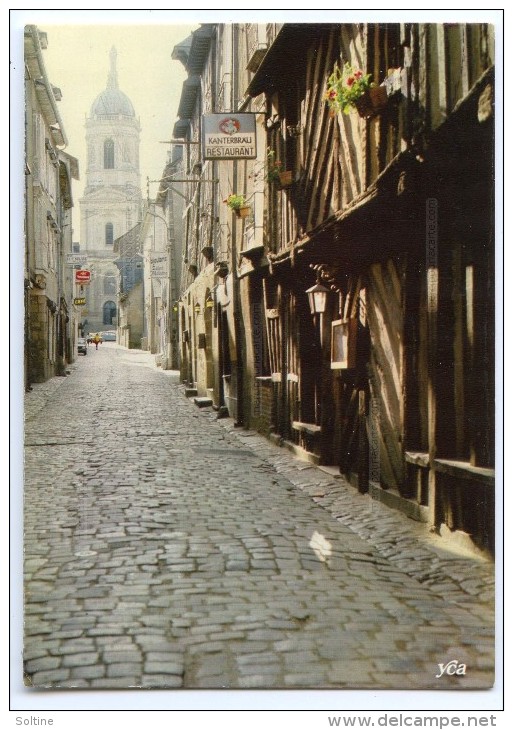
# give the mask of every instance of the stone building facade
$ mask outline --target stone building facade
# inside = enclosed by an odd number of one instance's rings
[[[63,151],[68,142],[58,108],[61,92],[48,79],[42,54],[48,43],[46,34],[33,25],[27,25],[24,34],[25,74],[25,256],[24,276],[25,306],[25,376],[26,388],[32,383],[42,382],[56,375],[64,375],[67,364],[75,359],[78,313],[73,304],[74,287],[66,257],[72,250],[71,210],[73,205],[72,180],[78,178],[78,160]]]
[[[146,207],[142,229],[143,236],[142,243],[145,260],[145,318],[146,348],[156,354],[156,363],[164,369],[179,369],[179,347],[178,308],[182,263],[182,241],[183,215],[185,204],[182,191],[184,175],[183,170],[183,147],[175,146],[168,154],[167,162],[163,170],[156,198]]]
[[[141,348],[144,329],[144,307],[143,258],[140,252],[141,228],[143,224],[139,223],[117,239],[114,244],[114,249],[118,256],[114,262],[119,272],[119,280],[117,338],[118,343],[126,348],[137,349]]]

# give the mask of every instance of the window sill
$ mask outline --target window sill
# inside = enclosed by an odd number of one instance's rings
[[[495,470],[490,468],[478,467],[472,465],[468,462],[460,460],[438,459],[434,459],[433,464],[434,470],[438,472],[480,483],[493,487],[495,484]]]
[[[429,454],[425,452],[410,452],[406,451],[405,454],[405,458],[406,462],[422,467],[429,468]]]
[[[295,430],[311,434],[316,434],[321,432],[321,426],[316,424],[303,422],[293,421],[292,424],[292,428]]]

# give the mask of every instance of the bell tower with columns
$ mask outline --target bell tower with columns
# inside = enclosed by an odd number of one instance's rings
[[[141,196],[139,162],[140,124],[131,101],[119,88],[116,49],[112,47],[109,54],[110,62],[106,87],[94,100],[85,124],[87,151],[86,186],[80,202],[81,227],[80,252],[88,255],[87,268],[91,269],[91,283],[83,288],[86,298],[85,331],[91,332],[117,328],[118,269],[113,262],[119,255],[114,249],[114,241],[138,224],[141,213]]]

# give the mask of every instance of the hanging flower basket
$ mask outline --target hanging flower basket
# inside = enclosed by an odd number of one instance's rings
[[[240,218],[244,218],[251,214],[251,207],[247,205],[247,203],[244,195],[231,194],[223,201],[230,208],[235,212],[236,216]]]
[[[268,148],[267,159],[266,179],[268,183],[276,185],[280,189],[288,188],[294,183],[294,173],[290,170],[285,170],[282,162],[276,159],[276,153],[270,148]]]
[[[369,88],[355,103],[355,106],[360,117],[367,118],[374,116],[385,108],[388,103],[388,96],[386,86],[377,86]]]
[[[238,218],[245,218],[249,216],[251,212],[251,207],[249,206],[242,206],[242,207],[234,209],[235,213]]]
[[[371,74],[366,74],[346,62],[341,70],[337,65],[328,79],[325,99],[330,108],[332,116],[341,111],[345,114],[349,114],[356,109],[361,117],[369,117],[381,111],[387,104],[387,95],[386,88],[371,82]]]
[[[279,173],[279,184],[280,188],[286,188],[291,186],[294,182],[293,177],[293,171],[283,171]]]

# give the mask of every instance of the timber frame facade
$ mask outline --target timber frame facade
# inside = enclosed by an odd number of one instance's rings
[[[182,380],[191,393],[210,398],[215,408],[225,409],[239,425],[254,428],[318,464],[333,467],[356,487],[436,529],[492,554],[494,550],[494,122],[494,29],[489,25],[434,24],[204,25],[173,52],[188,70],[173,136],[187,140],[188,182],[180,311]],[[257,160],[203,162],[200,141],[202,115],[215,111],[254,112],[257,120]],[[325,96],[328,75],[347,60],[387,89],[385,106],[370,116],[330,112]],[[325,314],[311,316],[305,291],[317,280],[329,290]],[[250,217],[238,220],[222,202],[231,193],[244,194],[252,207]],[[269,179],[269,159],[279,160],[290,178],[281,184]]]

